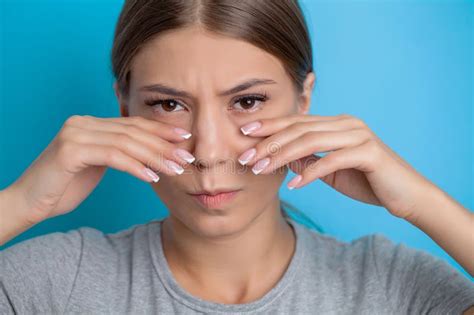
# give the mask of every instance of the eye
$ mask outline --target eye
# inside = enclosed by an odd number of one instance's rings
[[[163,113],[170,113],[179,111],[181,110],[174,110],[179,107],[183,107],[184,109],[184,106],[180,104],[180,103],[173,99],[151,98],[152,99],[147,99],[143,102],[147,105],[152,107],[154,112]]]
[[[243,112],[253,112],[261,109],[263,105],[260,105],[264,102],[268,100],[266,93],[262,95],[260,94],[248,95],[237,98],[234,102],[234,104],[241,108],[236,110],[238,111]]]

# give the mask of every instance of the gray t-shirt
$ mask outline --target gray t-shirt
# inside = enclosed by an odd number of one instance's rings
[[[134,225],[127,229],[111,234],[105,234],[95,228],[83,227],[65,232],[56,232],[29,239],[0,251],[0,314],[62,314],[66,313],[93,314],[193,314],[202,313],[227,314],[459,314],[474,303],[474,283],[445,262],[426,253],[406,247],[402,244],[396,245],[386,238],[377,234],[362,237],[351,242],[342,242],[332,237],[323,235],[287,217],[296,234],[297,243],[294,255],[284,275],[274,287],[258,300],[243,304],[222,304],[204,300],[190,294],[178,284],[170,270],[163,252],[160,234],[161,220],[154,220],[147,223]]]

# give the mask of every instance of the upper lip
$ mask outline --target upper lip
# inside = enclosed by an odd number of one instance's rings
[[[190,193],[193,195],[199,195],[203,194],[210,195],[216,195],[222,193],[231,192],[239,190],[240,189],[230,189],[223,188],[219,189],[207,190],[202,190]]]

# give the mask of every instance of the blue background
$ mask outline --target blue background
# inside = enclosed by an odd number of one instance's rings
[[[313,41],[315,70],[318,78],[313,97],[312,113],[322,115],[351,114],[363,119],[379,137],[421,173],[469,209],[473,208],[473,77],[473,2],[441,2],[417,1],[382,2],[316,1],[307,0],[302,3]],[[24,171],[49,143],[61,127],[66,118],[74,114],[108,117],[119,116],[119,108],[112,89],[113,78],[109,59],[115,24],[121,8],[122,1],[2,1],[0,12],[1,29],[0,82],[0,188],[8,187]],[[281,186],[281,197],[304,211],[329,234],[346,241],[371,233],[382,233],[396,242],[402,242],[445,259],[468,276],[455,261],[422,231],[402,220],[392,216],[383,208],[362,203],[339,193],[319,180],[292,192]],[[167,210],[148,185],[126,173],[109,169],[99,186],[75,211],[40,223],[7,243],[1,249],[35,236],[57,231],[65,231],[82,226],[91,226],[106,232],[112,232],[167,215]],[[285,183],[295,175],[291,172]]]

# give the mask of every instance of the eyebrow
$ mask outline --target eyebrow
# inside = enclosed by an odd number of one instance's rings
[[[185,91],[176,89],[165,85],[160,83],[144,86],[140,88],[140,91],[144,91],[157,92],[164,94],[171,95],[176,97],[193,98],[191,94]],[[269,79],[254,78],[243,82],[232,88],[222,92],[217,95],[222,96],[226,96],[240,92],[250,88],[257,85],[270,84],[276,84],[276,81]]]

